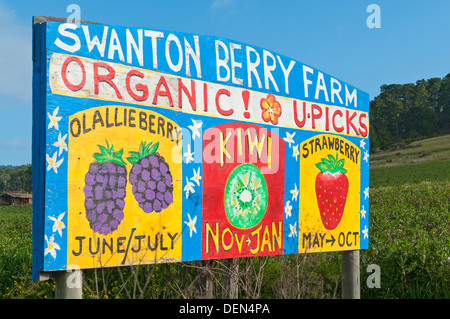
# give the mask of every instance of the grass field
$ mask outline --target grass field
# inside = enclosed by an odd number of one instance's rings
[[[414,142],[400,149],[372,154],[370,160],[370,229],[372,236],[370,242],[370,249],[362,253],[375,263],[381,258],[385,267],[382,289],[369,289],[362,287],[368,297],[399,298],[450,298],[450,230],[448,226],[450,218],[450,135]]]
[[[445,182],[450,180],[450,135],[443,136],[414,142],[400,150],[380,152],[370,156],[370,188],[384,186],[395,186],[407,183],[418,183],[424,181],[430,181]]]
[[[450,182],[425,182],[395,186],[382,187],[371,189],[370,196],[370,232],[369,249],[361,252],[361,265],[376,264],[381,267],[381,289],[368,289],[363,282],[363,274],[361,278],[362,295],[372,298],[450,298],[450,229],[448,225],[450,217]]]
[[[426,162],[442,161],[446,161],[450,160],[450,135],[442,136],[414,142],[408,145],[403,145],[402,149],[380,152],[378,152],[371,155],[370,160],[370,168],[375,169],[382,167],[402,166]]]
[[[32,217],[31,204],[24,206],[0,206],[0,298],[44,298],[53,296],[53,284],[49,282],[32,283],[31,279],[31,272],[32,256],[31,252],[32,246],[32,234],[31,221]]]
[[[403,149],[393,152],[376,153],[371,156],[370,183],[370,237],[369,248],[361,251],[361,298],[398,298],[450,298],[450,198],[450,186],[449,157],[450,136],[415,142]],[[246,288],[249,284],[256,293],[252,295],[244,289],[240,290],[239,298],[340,298],[340,252],[256,258],[241,258],[240,267]],[[0,298],[54,298],[54,281],[31,282],[31,206],[18,207],[0,206]],[[98,273],[84,274],[83,298],[134,298],[143,286],[137,281],[150,279],[141,295],[145,298],[181,298],[195,276],[195,269],[188,263],[152,265],[138,269],[129,267]],[[381,271],[381,288],[368,288],[365,281],[368,277],[367,265],[377,264]],[[215,283],[220,287],[221,265],[215,261]],[[260,288],[254,290],[256,274],[261,276]],[[125,282],[124,278],[134,278]]]
[[[373,188],[385,186],[397,186],[405,184],[419,183],[423,181],[436,182],[440,182],[444,183],[449,180],[450,172],[450,160],[437,160],[435,161],[422,162],[414,164],[406,165],[387,166],[370,169],[370,179],[369,184],[370,188]]]

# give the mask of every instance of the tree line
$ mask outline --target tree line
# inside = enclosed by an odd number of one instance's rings
[[[399,145],[410,144],[412,141],[450,133],[450,73],[443,78],[434,78],[418,80],[416,83],[383,85],[380,88],[381,93],[369,102],[370,110],[370,148],[372,153],[378,150],[386,150]]]
[[[32,193],[32,164],[27,164],[25,165],[15,166],[9,165],[5,166],[0,164],[0,193],[8,191],[19,191],[27,193]]]

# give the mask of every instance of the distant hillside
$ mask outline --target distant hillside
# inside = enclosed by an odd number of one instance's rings
[[[414,141],[450,133],[450,73],[443,78],[433,78],[426,80],[419,80],[415,83],[383,85],[381,87],[381,93],[370,102],[370,143],[371,153],[380,150],[387,150],[397,144],[402,145],[408,144]]]
[[[389,186],[393,186],[402,185],[408,183],[417,183],[425,181],[432,182],[450,182],[450,135],[447,135],[438,137],[417,141],[403,147],[403,148],[393,151],[383,151],[372,154],[370,158],[370,180],[369,178],[370,187]]]
[[[370,168],[404,165],[427,162],[428,161],[441,161],[450,160],[450,135],[446,135],[433,138],[413,142],[409,145],[405,145],[401,148],[394,150],[378,152],[371,155],[370,160]]]

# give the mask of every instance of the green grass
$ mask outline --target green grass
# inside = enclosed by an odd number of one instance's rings
[[[450,218],[450,135],[410,143],[397,150],[381,152],[372,154],[370,160],[370,243],[369,249],[362,252],[362,263],[374,263],[380,265],[382,276],[382,289],[368,289],[365,284],[361,286],[365,296],[375,298],[450,298],[450,229],[448,225]]]
[[[361,279],[362,294],[368,298],[450,298],[450,228],[448,228],[450,203],[450,183],[428,182],[424,182],[416,184],[407,184],[399,186],[374,188],[370,192],[370,238],[369,249],[362,251],[361,256],[362,275],[368,264],[376,264],[380,266],[381,272],[381,289],[368,289],[365,284],[363,274]]]
[[[418,183],[423,181],[434,182],[448,182],[450,179],[450,160],[441,160],[439,161],[429,161],[407,165],[401,165],[371,168],[370,171],[369,184],[370,188],[386,186],[397,186],[405,184]]]
[[[32,250],[31,205],[24,206],[0,206],[0,298],[53,298],[53,285],[51,281],[47,282],[32,282],[31,279]]]

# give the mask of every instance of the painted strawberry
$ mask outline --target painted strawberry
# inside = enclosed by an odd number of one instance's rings
[[[343,168],[344,164],[344,159],[338,160],[338,154],[335,159],[332,155],[328,155],[328,159],[323,158],[321,162],[317,163],[316,166],[320,171],[315,180],[315,190],[320,214],[324,227],[329,230],[332,230],[336,228],[340,222],[344,211],[348,192],[349,182],[347,176],[344,174],[348,171]]]

